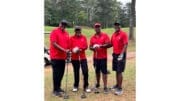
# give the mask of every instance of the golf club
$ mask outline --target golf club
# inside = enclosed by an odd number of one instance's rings
[[[85,93],[85,90],[83,88],[83,94],[82,92],[81,98],[83,99],[87,97]],[[82,71],[81,64],[80,52],[79,54],[78,52],[79,58],[79,65],[81,69],[81,71]],[[82,79],[82,73],[81,73],[80,77],[81,76]],[[83,79],[82,80],[83,82]]]
[[[71,52],[69,52],[67,53],[66,66],[66,81],[65,90],[64,99],[69,99],[69,95],[67,93],[67,89],[68,75],[68,65],[71,61]]]

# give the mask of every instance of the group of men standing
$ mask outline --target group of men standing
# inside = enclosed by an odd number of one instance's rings
[[[50,35],[50,56],[52,65],[53,79],[53,94],[57,96],[58,96],[64,91],[61,87],[61,83],[64,73],[65,69],[65,65],[67,57],[67,54],[72,53],[71,56],[71,62],[73,67],[74,77],[74,83],[72,91],[77,93],[79,86],[79,69],[81,68],[83,76],[83,82],[84,80],[83,87],[85,92],[91,92],[91,89],[89,89],[88,74],[88,69],[87,60],[85,52],[88,48],[88,46],[87,39],[85,35],[81,33],[82,29],[80,26],[76,26],[74,30],[75,34],[74,35],[70,37],[68,32],[64,29],[67,27],[67,22],[66,20],[62,20],[57,28],[53,29],[53,30]],[[117,95],[121,95],[122,93],[122,81],[123,79],[122,72],[124,72],[126,60],[126,51],[128,43],[128,37],[126,33],[121,30],[120,26],[120,22],[115,22],[114,25],[115,31],[112,35],[111,39],[109,38],[107,34],[101,31],[101,24],[99,23],[95,23],[94,26],[95,34],[90,38],[90,42],[89,49],[93,51],[93,64],[95,68],[96,77],[96,81],[95,88],[99,88],[100,86],[100,82],[101,74],[102,72],[102,78],[104,85],[104,93],[108,93],[109,90],[107,86],[107,50],[108,48],[113,47],[113,52],[112,57],[113,55],[112,67],[113,71],[116,71],[116,84],[111,88],[116,90],[115,91],[116,96]]]

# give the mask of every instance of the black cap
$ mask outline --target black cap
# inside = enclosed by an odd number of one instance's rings
[[[81,29],[81,27],[79,26],[75,26],[75,31],[80,31]]]
[[[61,20],[61,24],[65,25],[69,25],[68,24],[67,20],[63,20],[65,19]]]
[[[121,25],[121,22],[120,21],[116,21],[115,20],[114,25]]]

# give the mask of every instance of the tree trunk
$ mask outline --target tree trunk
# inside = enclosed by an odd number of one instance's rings
[[[131,2],[131,6],[130,19],[130,24],[129,28],[130,26],[129,31],[129,40],[135,40],[134,36],[134,32],[135,20],[135,0],[132,0]]]

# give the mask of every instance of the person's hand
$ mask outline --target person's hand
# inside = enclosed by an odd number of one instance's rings
[[[82,49],[80,49],[79,48],[78,53],[82,51]]]
[[[94,44],[93,46],[93,50],[94,49],[100,48],[100,45],[98,44]]]
[[[77,47],[76,47],[72,49],[73,54],[74,53],[77,53],[81,50]]]
[[[71,52],[69,49],[66,49],[65,51],[67,54]]]
[[[123,54],[120,54],[117,59],[119,61],[121,61],[123,58]]]

